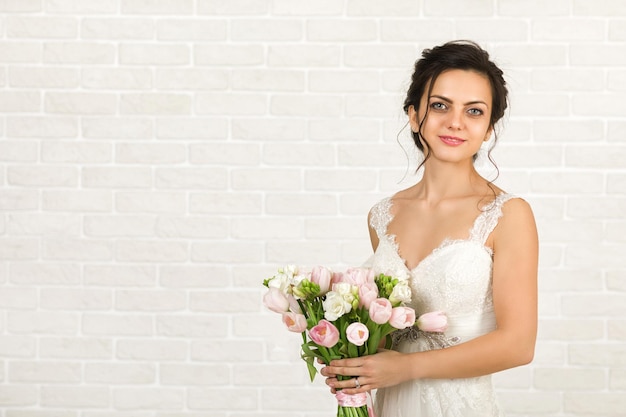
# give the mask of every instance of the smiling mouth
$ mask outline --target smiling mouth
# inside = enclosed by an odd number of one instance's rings
[[[462,144],[466,141],[465,140],[461,138],[449,136],[439,136],[440,140],[446,144],[452,146],[457,146]]]

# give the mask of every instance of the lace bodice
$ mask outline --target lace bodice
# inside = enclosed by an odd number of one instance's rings
[[[393,203],[390,198],[383,199],[371,209],[370,225],[376,232],[379,239],[378,247],[366,264],[378,272],[408,278],[412,291],[411,305],[418,315],[431,311],[443,311],[448,317],[448,328],[444,337],[457,343],[462,343],[489,332],[496,328],[492,294],[492,250],[484,244],[502,216],[502,206],[514,196],[504,193],[497,196],[494,201],[483,208],[475,220],[467,239],[446,239],[414,268],[410,270],[400,255],[394,236],[387,233],[387,228],[392,219],[391,209]],[[377,397],[378,417],[493,417],[502,415],[497,404],[490,377],[449,380],[426,380],[412,381],[380,391]],[[434,349],[432,341],[410,337],[402,339],[394,348],[402,352],[412,352]]]
[[[494,201],[485,207],[475,220],[467,239],[446,239],[414,268],[409,270],[400,256],[394,236],[387,234],[387,227],[392,219],[391,209],[392,203],[390,198],[383,199],[371,209],[370,224],[379,237],[379,246],[369,262],[375,270],[400,276],[409,276],[413,294],[412,306],[418,314],[435,310],[444,311],[452,315],[467,315],[492,310],[491,284],[492,250],[484,244],[502,215],[502,205],[514,196],[507,194],[500,194]]]

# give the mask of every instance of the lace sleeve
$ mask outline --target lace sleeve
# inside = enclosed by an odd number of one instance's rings
[[[471,238],[478,241],[484,245],[492,231],[494,230],[497,225],[499,220],[502,216],[502,206],[509,200],[517,197],[511,194],[504,193],[497,196],[495,200],[484,208],[482,213],[476,220],[471,232]]]
[[[370,211],[369,222],[370,227],[375,230],[379,238],[385,237],[387,227],[392,217],[390,213],[391,203],[391,198],[385,198],[374,205]]]

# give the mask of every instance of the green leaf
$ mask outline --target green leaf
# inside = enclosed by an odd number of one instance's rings
[[[310,381],[313,382],[317,373],[317,369],[314,365],[314,358],[312,357],[306,357],[308,358],[303,358],[307,364],[307,368],[309,373]]]
[[[348,347],[348,343],[343,343],[339,349],[338,351],[340,358],[343,357],[348,357],[349,355]]]
[[[386,335],[385,338],[385,349],[391,349],[393,341],[390,335]]]
[[[315,367],[315,359],[317,358],[324,359],[320,353],[316,349],[312,349],[311,346],[312,342],[307,343],[303,343],[301,347],[302,349],[301,358],[306,362],[311,382],[313,382],[316,374],[317,374],[317,370]]]
[[[348,357],[353,358],[358,357],[358,351],[357,346],[351,343],[348,343]]]
[[[381,338],[381,335],[380,328],[375,328],[370,334],[370,336],[367,342],[367,349],[370,353],[374,353],[377,352],[378,346],[380,342]]]

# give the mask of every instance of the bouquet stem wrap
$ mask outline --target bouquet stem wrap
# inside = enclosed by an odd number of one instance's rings
[[[376,417],[372,407],[368,403],[369,393],[361,393],[352,395],[344,394],[341,390],[335,394],[338,404],[337,417]]]
[[[365,393],[354,394],[352,395],[344,394],[342,390],[336,393],[336,396],[339,406],[346,407],[361,407],[367,405],[367,394]]]

